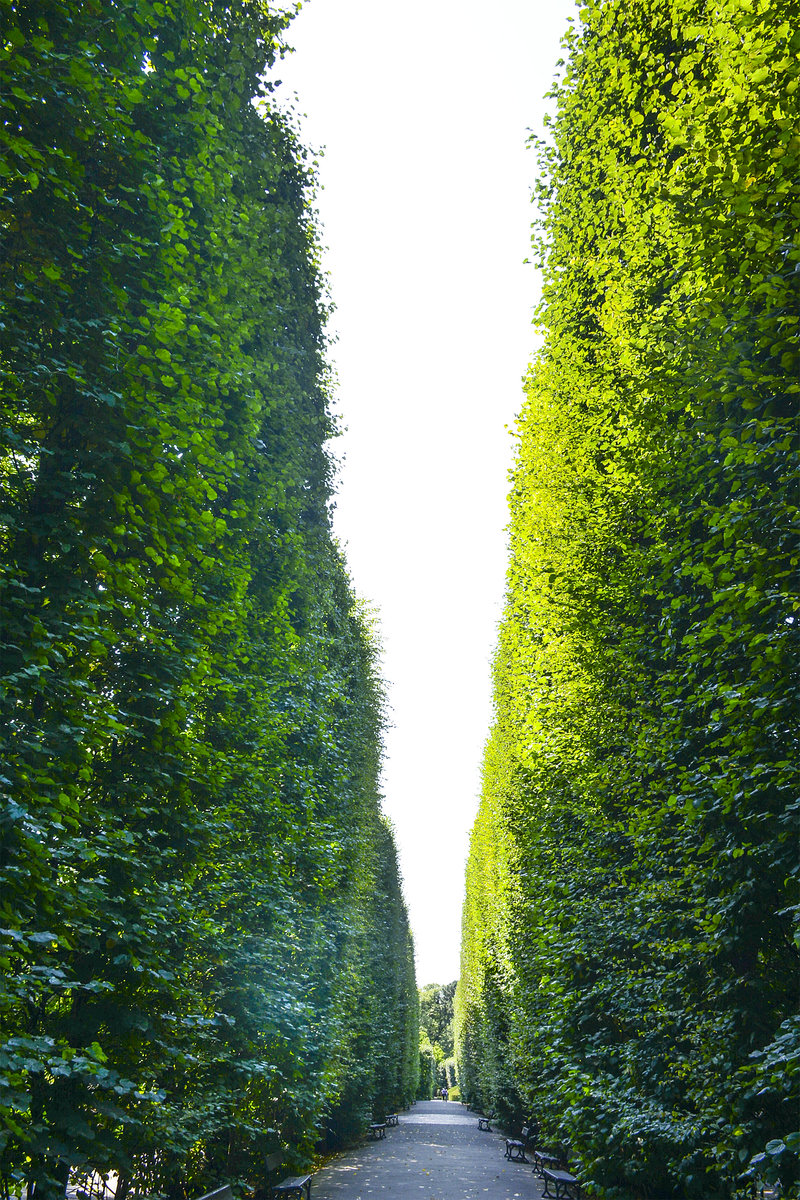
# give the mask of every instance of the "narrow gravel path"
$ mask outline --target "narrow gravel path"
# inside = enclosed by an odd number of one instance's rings
[[[540,1181],[533,1175],[529,1164],[509,1162],[504,1157],[505,1140],[499,1133],[478,1132],[477,1117],[456,1102],[420,1101],[407,1112],[399,1114],[399,1126],[386,1129],[386,1139],[367,1143],[336,1157],[313,1176],[311,1200],[372,1200],[390,1195],[431,1200],[540,1200],[542,1189]]]

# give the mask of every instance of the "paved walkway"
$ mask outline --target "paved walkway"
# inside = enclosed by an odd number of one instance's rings
[[[540,1200],[542,1184],[532,1173],[530,1165],[506,1161],[504,1156],[505,1140],[499,1133],[478,1132],[477,1118],[458,1102],[418,1101],[408,1112],[400,1113],[398,1126],[387,1128],[385,1139],[365,1144],[335,1157],[312,1177],[312,1200],[384,1200],[389,1195],[421,1200]]]

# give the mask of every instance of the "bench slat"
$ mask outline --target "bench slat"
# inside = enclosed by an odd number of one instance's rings
[[[230,1185],[225,1185],[217,1189],[202,1196],[199,1200],[233,1200],[233,1194]]]

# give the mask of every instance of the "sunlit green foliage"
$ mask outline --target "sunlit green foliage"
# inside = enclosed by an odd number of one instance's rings
[[[584,6],[558,96],[542,200],[547,283],[541,314],[546,343],[530,371],[514,476],[508,597],[495,666],[496,723],[486,755],[484,795],[469,859],[457,1025],[463,1091],[484,1105],[536,1114],[550,1134],[569,1139],[599,1194],[637,1194],[647,1189],[701,1196],[730,1196],[747,1167],[797,1190],[799,1030],[796,1021],[798,866],[797,812],[798,614],[798,313],[800,309],[800,110],[796,5],[784,0],[723,0],[711,8],[694,0],[604,0]]]
[[[0,1175],[29,1183],[28,1196],[61,1194],[69,1167],[120,1171],[120,1192],[201,1191],[217,1179],[258,1183],[263,1151],[283,1144],[301,1162],[319,1141],[358,1127],[373,1105],[399,1104],[415,1095],[417,1067],[416,989],[392,836],[379,812],[381,698],[371,642],[331,538],[322,303],[305,155],[261,80],[287,21],[258,0],[3,0],[0,4],[0,103],[2,107],[0,321],[1,836]]]
[[[452,1056],[454,1044],[453,1039],[453,1002],[457,981],[453,981],[445,985],[435,984],[428,984],[419,989],[420,1019],[420,1035],[427,1033],[429,1042],[440,1045],[445,1058]]]
[[[456,1070],[454,1057],[454,998],[457,980],[444,985],[428,984],[419,989],[420,1079],[419,1098],[429,1098],[443,1086],[454,1087]]]

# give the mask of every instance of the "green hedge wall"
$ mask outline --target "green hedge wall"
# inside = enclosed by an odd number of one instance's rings
[[[263,1152],[284,1145],[291,1161],[306,1162],[316,1144],[359,1129],[370,1107],[411,1100],[417,1087],[416,995],[409,934],[392,837],[378,806],[382,700],[373,645],[331,535],[325,318],[310,200],[313,178],[302,148],[263,82],[287,20],[258,0],[8,0],[0,6],[0,104],[2,108],[0,322],[0,642],[2,646],[0,896],[0,1176],[30,1197],[63,1194],[69,1169],[119,1172],[119,1195],[199,1193],[216,1181],[262,1183]]]
[[[506,608],[495,663],[496,722],[486,752],[483,799],[469,857],[457,1026],[463,1090],[514,1119],[535,1113],[549,1136],[567,1139],[599,1196],[732,1196],[747,1169],[796,1193],[798,1174],[797,882],[798,544],[798,313],[800,309],[800,113],[796,5],[780,0],[601,0],[581,8],[542,161],[540,253],[547,273],[540,320],[545,342],[528,375],[511,496],[511,547]]]

